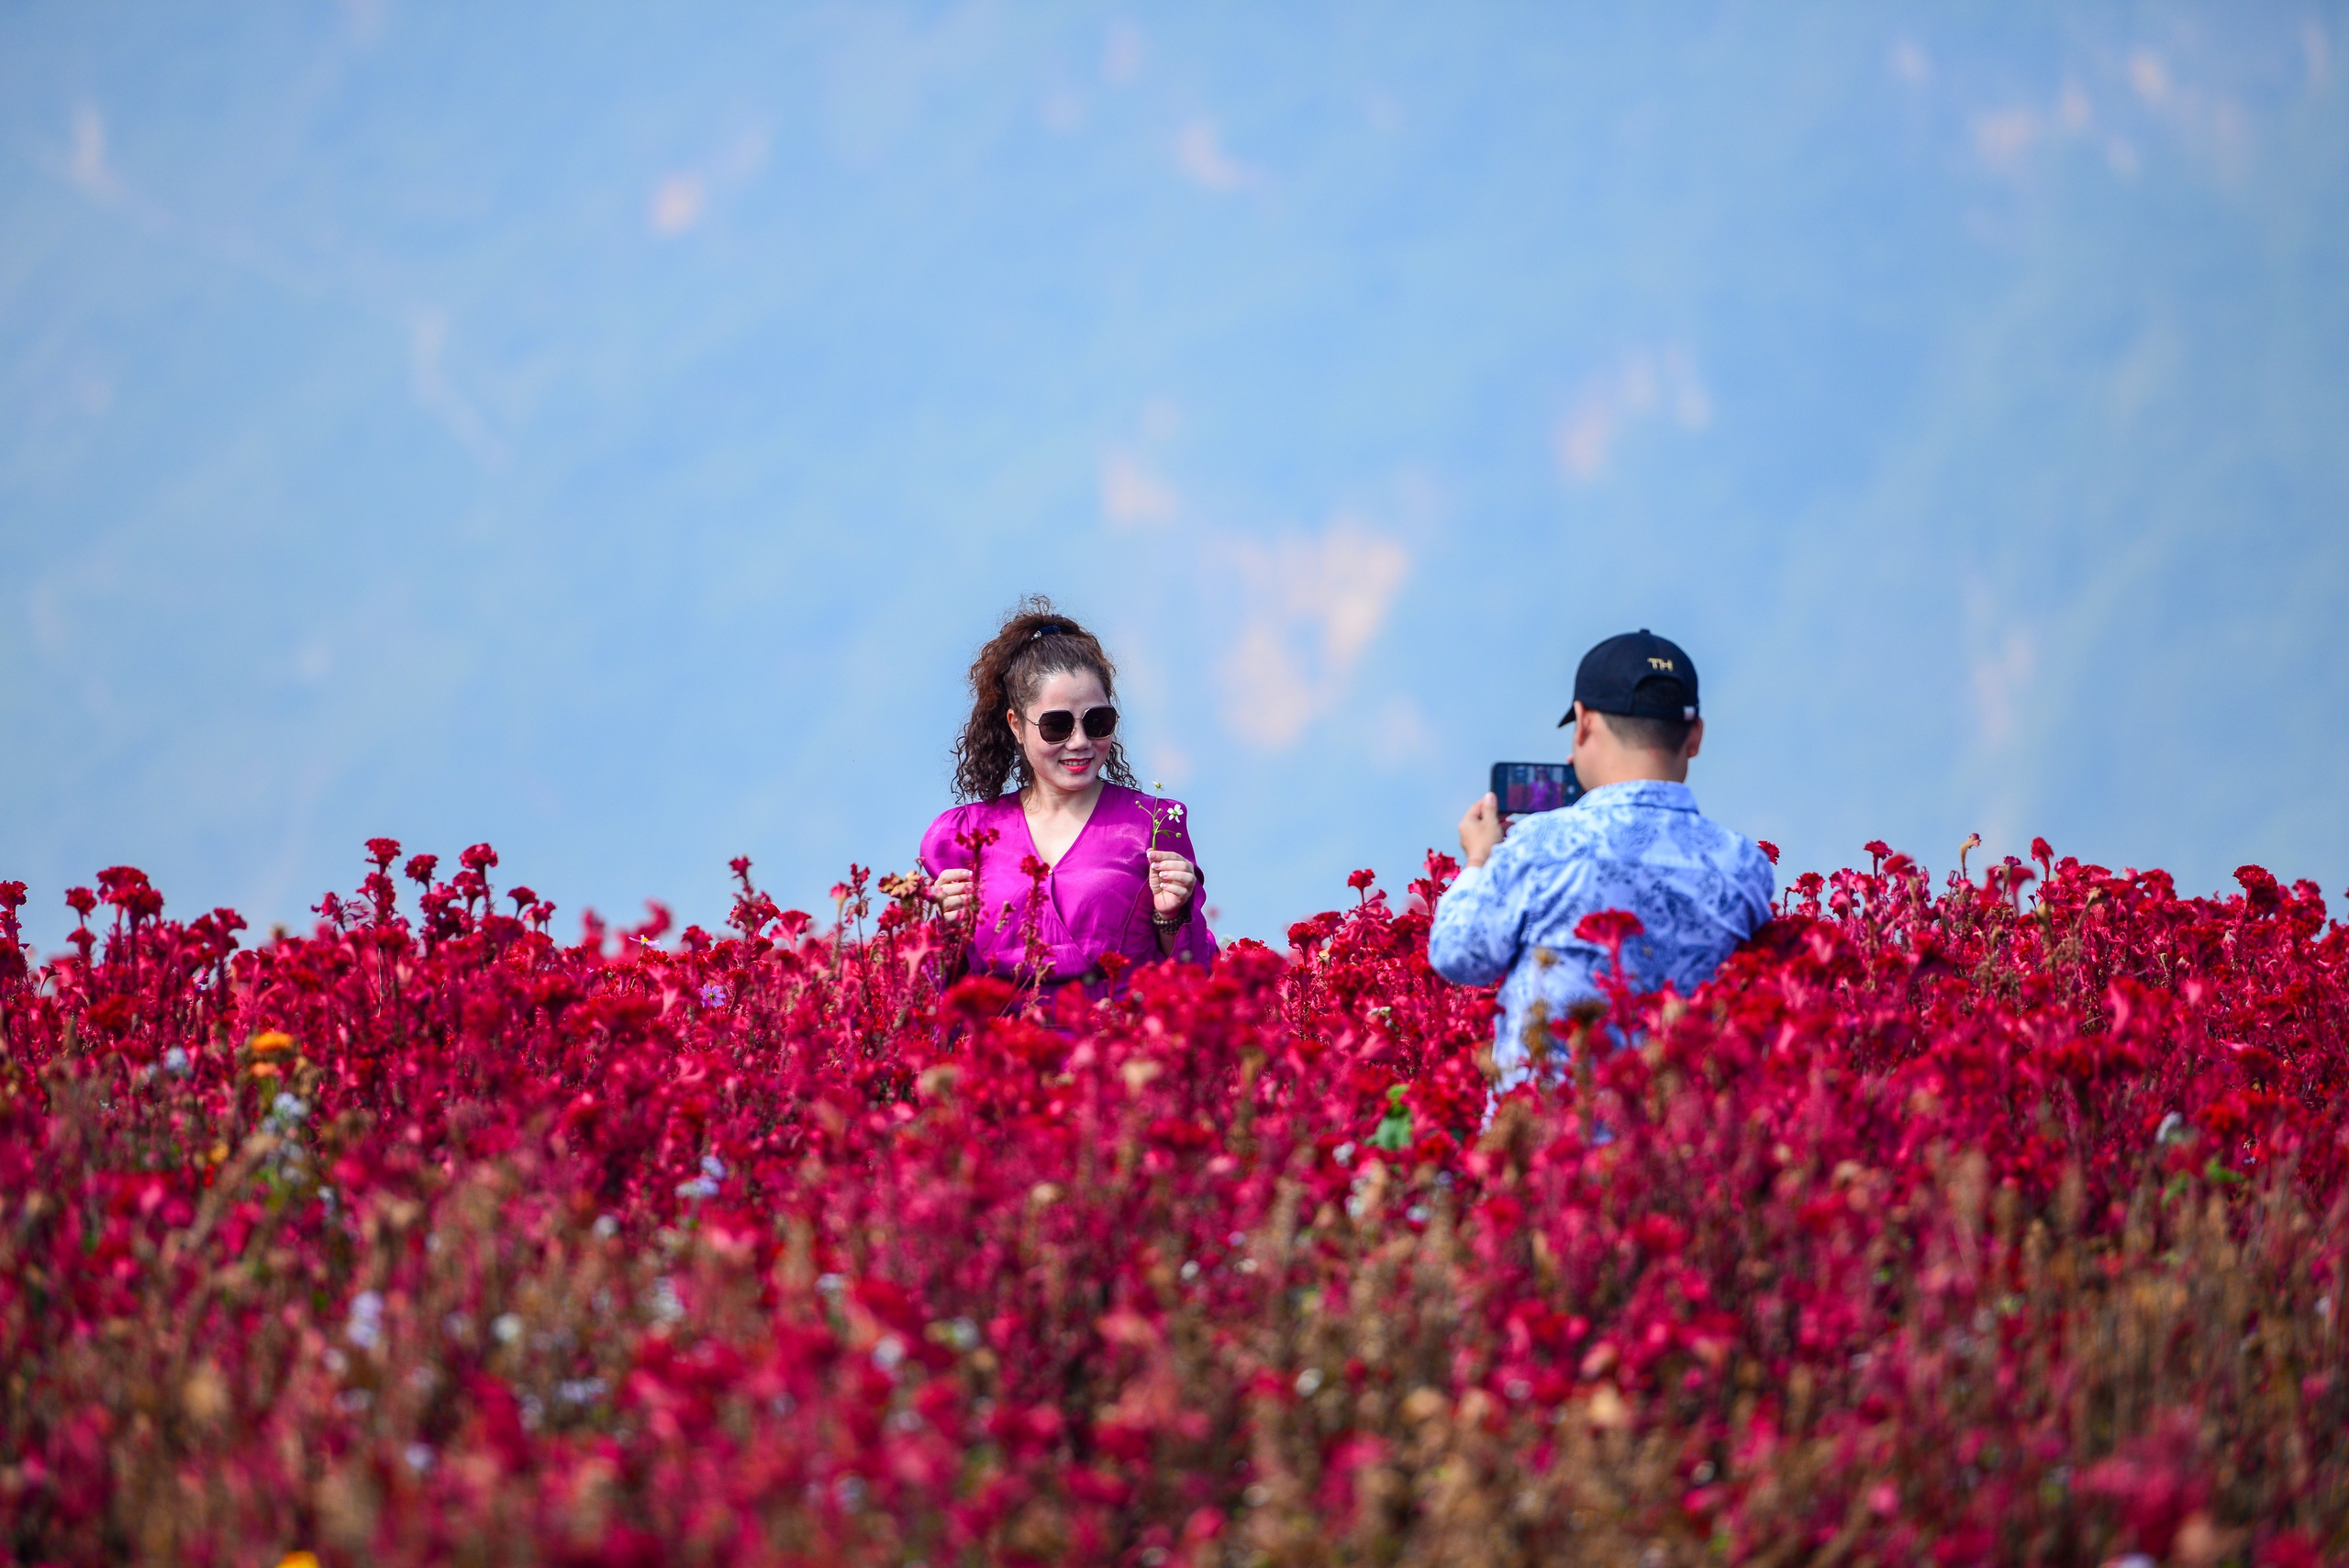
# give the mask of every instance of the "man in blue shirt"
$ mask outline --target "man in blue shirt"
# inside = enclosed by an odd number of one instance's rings
[[[1562,1023],[1573,1003],[1603,996],[1596,978],[1608,962],[1605,948],[1574,935],[1583,917],[1602,910],[1629,910],[1645,929],[1623,945],[1622,961],[1634,989],[1692,991],[1770,915],[1775,885],[1771,864],[1758,845],[1700,815],[1685,780],[1704,736],[1694,665],[1676,645],[1644,629],[1606,639],[1589,651],[1577,671],[1573,705],[1560,727],[1573,727],[1572,762],[1585,792],[1574,805],[1525,817],[1506,830],[1494,795],[1473,805],[1458,828],[1466,866],[1438,905],[1429,939],[1429,960],[1437,972],[1456,984],[1486,984],[1503,976],[1495,1053],[1503,1092],[1531,1073],[1526,1030],[1536,1018]]]

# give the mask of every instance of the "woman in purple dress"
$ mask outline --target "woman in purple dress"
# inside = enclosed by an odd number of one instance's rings
[[[1198,909],[1200,880],[1182,803],[1141,792],[1118,744],[1112,662],[1097,639],[1042,599],[1030,599],[1009,617],[971,666],[974,709],[955,749],[957,794],[967,802],[941,814],[924,836],[919,856],[943,915],[968,925],[972,970],[1047,986],[1078,981],[1096,997],[1118,988],[1123,968],[1165,958],[1207,964],[1217,949]]]

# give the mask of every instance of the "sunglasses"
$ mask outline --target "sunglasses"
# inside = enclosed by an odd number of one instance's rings
[[[1046,744],[1058,744],[1068,740],[1080,723],[1078,716],[1068,709],[1052,709],[1038,715],[1033,722],[1040,737]],[[1086,738],[1098,740],[1110,737],[1116,728],[1119,715],[1113,706],[1100,706],[1086,709],[1080,719]]]

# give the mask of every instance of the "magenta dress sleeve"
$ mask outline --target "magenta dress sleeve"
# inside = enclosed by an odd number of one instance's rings
[[[1025,844],[1016,797],[1006,796],[991,802],[963,804],[940,814],[924,835],[918,854],[923,870],[932,876],[952,868],[976,872],[968,959],[975,969],[1008,977],[1020,972],[1026,960],[1026,931],[1020,913],[1032,895],[1031,884],[1018,867]],[[1053,940],[1059,934],[1052,908],[1039,909],[1040,934],[1052,952],[1056,969],[1065,959]],[[974,841],[992,830],[994,841],[976,848]]]
[[[968,869],[973,863],[972,851],[967,844],[957,842],[957,833],[968,836],[968,825],[974,809],[970,806],[957,806],[941,814],[924,834],[918,857],[924,872],[932,877],[948,869]]]

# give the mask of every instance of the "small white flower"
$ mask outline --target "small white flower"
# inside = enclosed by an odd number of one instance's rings
[[[346,1329],[346,1337],[362,1348],[372,1349],[382,1341],[381,1323],[384,1302],[380,1293],[370,1290],[362,1292],[353,1298]]]

